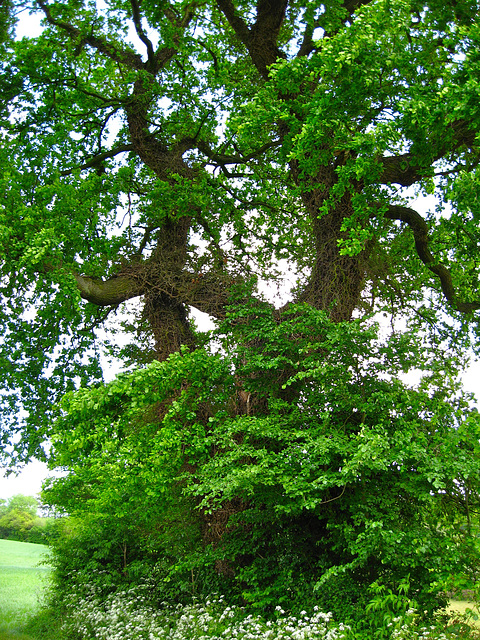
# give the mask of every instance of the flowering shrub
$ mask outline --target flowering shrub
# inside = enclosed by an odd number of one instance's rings
[[[289,616],[278,606],[276,612],[276,619],[266,621],[259,616],[246,615],[242,608],[227,606],[220,597],[207,600],[204,604],[176,605],[162,604],[161,608],[156,609],[149,603],[145,587],[114,593],[101,600],[93,587],[87,594],[72,593],[66,601],[67,619],[62,630],[67,638],[87,640],[223,640],[231,638],[250,640],[260,639],[281,640],[342,640],[351,637],[349,628],[342,624],[334,625],[331,614],[318,611],[309,616],[305,610],[297,616]]]
[[[241,607],[227,606],[222,596],[211,598],[205,602],[186,605],[162,603],[160,607],[153,606],[148,595],[149,589],[148,584],[104,596],[96,586],[73,591],[65,601],[66,617],[63,627],[63,636],[69,640],[230,640],[357,640],[373,636],[353,631],[348,625],[334,623],[331,613],[320,612],[316,606],[312,615],[303,610],[297,616],[289,615],[277,605],[274,619],[268,621],[257,615],[248,615]],[[415,612],[409,611],[407,615],[399,616],[390,622],[389,640],[448,640],[454,636],[446,632],[442,633],[435,625],[428,627],[417,627]]]

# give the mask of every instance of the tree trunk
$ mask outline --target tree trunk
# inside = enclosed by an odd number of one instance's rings
[[[350,192],[346,192],[332,203],[329,203],[328,213],[321,212],[321,207],[331,198],[332,188],[338,180],[334,166],[323,167],[313,179],[306,179],[301,176],[298,163],[292,161],[291,166],[293,179],[302,189],[302,201],[309,215],[315,248],[315,257],[310,278],[300,296],[300,302],[307,302],[317,309],[325,310],[335,322],[347,321],[351,319],[354,310],[358,305],[364,284],[366,263],[368,256],[368,248],[353,256],[340,254],[339,240],[346,238],[346,233],[341,229],[345,220],[354,214]]]
[[[165,294],[158,294],[154,292],[150,292],[145,296],[144,303],[144,312],[150,324],[154,336],[156,357],[160,361],[166,360],[171,354],[179,351],[182,345],[186,345],[191,348],[195,348],[195,338],[187,319],[187,310],[183,304]]]
[[[177,285],[186,262],[188,237],[190,228],[190,220],[187,216],[177,221],[166,220],[159,231],[156,249],[151,259],[142,274],[146,284],[146,293],[144,297],[144,315],[148,320],[151,327],[155,343],[156,358],[161,361],[167,359],[169,355],[180,350],[181,345],[186,345],[191,348],[195,348],[195,337],[187,318],[188,314],[187,308],[180,298]]]

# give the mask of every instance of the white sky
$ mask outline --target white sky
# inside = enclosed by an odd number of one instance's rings
[[[12,475],[7,478],[4,476],[0,478],[0,498],[8,499],[15,495],[20,494],[28,496],[35,496],[40,492],[42,483],[48,474],[48,470],[45,464],[40,462],[33,462],[26,466],[23,472],[16,477]]]

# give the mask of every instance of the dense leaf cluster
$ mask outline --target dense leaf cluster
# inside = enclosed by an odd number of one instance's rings
[[[45,544],[52,537],[54,526],[52,519],[41,517],[37,513],[39,504],[38,500],[34,498],[21,495],[17,495],[7,500],[0,500],[0,538],[40,544]]]
[[[15,445],[20,455],[40,454],[51,414],[51,402],[78,385],[101,379],[101,354],[142,357],[132,348],[119,354],[118,329],[134,332],[133,341],[155,347],[160,360],[184,345],[197,344],[185,320],[191,306],[222,319],[233,288],[257,278],[271,287],[285,286],[281,272],[286,268],[297,282],[292,295],[342,321],[356,312],[382,309],[420,319],[463,346],[478,305],[478,216],[479,46],[478,4],[473,0],[448,3],[380,0],[313,3],[279,1],[235,4],[228,0],[204,3],[181,1],[165,6],[138,0],[97,3],[12,0],[2,6],[0,187],[3,194],[0,213],[3,412],[5,444],[14,430],[26,426],[23,439]],[[15,23],[28,9],[43,17],[43,32],[36,38],[12,38]],[[436,197],[425,213],[414,209],[411,190]],[[130,302],[118,317],[121,304],[143,295],[144,312]]]
[[[435,353],[425,352],[421,337],[402,336],[381,342],[374,328],[359,322],[337,324],[306,305],[291,307],[288,320],[276,321],[268,307],[235,307],[220,330],[228,344],[234,335],[237,347],[228,355],[186,351],[117,379],[107,385],[71,395],[63,400],[63,415],[55,425],[52,464],[70,469],[70,476],[52,482],[44,497],[86,525],[85,560],[77,549],[81,528],[70,543],[80,562],[69,561],[64,569],[80,569],[88,557],[89,566],[134,579],[139,556],[145,560],[144,570],[155,573],[161,594],[210,592],[220,573],[224,594],[267,611],[277,604],[297,609],[320,602],[343,619],[362,614],[371,596],[367,586],[376,581],[394,588],[408,574],[412,594],[424,609],[433,609],[449,575],[459,572],[468,557],[474,564],[476,553],[465,528],[468,509],[475,511],[478,476],[479,419],[455,387],[448,385]],[[423,363],[424,377],[416,389],[405,383],[402,375]],[[240,416],[230,400],[240,377],[245,381],[236,397],[250,408]]]

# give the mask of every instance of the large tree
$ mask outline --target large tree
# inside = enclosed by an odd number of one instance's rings
[[[295,545],[302,530],[303,558],[323,544],[317,575],[343,563],[365,573],[375,544],[374,526],[352,535],[368,502],[360,460],[370,459],[364,480],[381,489],[393,522],[415,522],[406,550],[426,530],[438,532],[433,522],[419,521],[407,504],[413,495],[424,501],[437,490],[463,505],[468,492],[460,478],[473,478],[467,428],[451,428],[466,406],[455,409],[448,378],[476,326],[479,305],[480,26],[477,1],[335,0],[324,4],[283,0],[160,2],[134,0],[33,2],[15,0],[2,6],[1,147],[2,364],[5,443],[13,441],[20,458],[38,455],[52,425],[52,409],[65,392],[101,379],[101,365],[110,354],[131,367],[156,360],[165,364],[103,390],[103,399],[88,396],[77,415],[77,400],[63,407],[73,422],[57,423],[56,443],[89,426],[70,446],[89,455],[114,422],[118,443],[128,430],[120,414],[137,424],[125,397],[138,380],[152,390],[141,397],[157,408],[147,441],[161,459],[155,434],[171,432],[167,399],[187,426],[192,417],[206,428],[195,451],[178,463],[177,473],[195,475],[207,449],[209,456],[189,498],[202,504],[205,531],[218,527],[218,540],[202,535],[215,549],[228,527],[217,523],[228,510],[237,518],[255,505],[242,531],[284,509],[283,533],[257,546]],[[193,307],[217,322],[234,359],[219,366],[219,356],[198,356],[209,338],[196,330],[189,316]],[[394,329],[405,326],[423,331],[410,339],[394,336],[387,349],[357,324],[377,312],[391,315]],[[42,15],[44,29],[38,38],[13,39],[14,16],[24,8]],[[433,384],[410,397],[396,372],[425,367]],[[462,469],[447,466],[454,443],[466,450]],[[234,552],[218,570],[235,575]],[[282,288],[283,303],[258,292]],[[343,541],[326,561],[340,525]],[[241,560],[243,585],[248,583],[248,560]],[[190,410],[179,409],[178,396],[190,398]],[[125,345],[118,331],[131,332],[132,341]],[[300,483],[289,494],[288,473]],[[171,383],[153,383],[152,372]],[[296,285],[286,287],[285,270]],[[416,206],[421,194],[432,197]],[[62,462],[71,464],[72,448]]]

